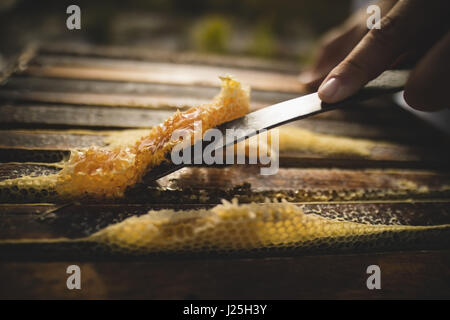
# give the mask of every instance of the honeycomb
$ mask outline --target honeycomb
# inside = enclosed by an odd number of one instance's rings
[[[177,129],[193,130],[193,123],[198,120],[203,120],[203,131],[243,115],[249,111],[249,89],[242,87],[240,83],[230,77],[223,77],[221,93],[211,103],[192,108],[184,112],[177,112],[162,124],[152,129],[144,130],[128,130],[105,135],[104,142],[108,147],[95,147],[72,150],[68,159],[60,163],[51,165],[62,169],[57,173],[43,176],[27,175],[17,178],[0,181],[0,201],[58,201],[86,196],[96,198],[117,198],[123,196],[125,190],[140,181],[144,174],[155,166],[166,160],[164,156],[169,152],[178,141],[170,141],[171,133]],[[345,155],[357,157],[368,157],[376,143],[366,140],[349,138],[312,132],[305,129],[289,126],[279,128],[279,151],[311,152],[329,155]],[[277,195],[277,191],[262,193],[253,192],[247,201],[260,201],[266,197],[283,197],[291,201],[314,201],[406,198],[411,196],[423,198],[434,191],[427,190],[427,186],[420,186],[399,182],[398,189],[386,190],[375,190],[359,189],[336,193],[332,190],[313,191],[298,190],[293,194],[286,191]],[[260,148],[267,150],[269,155],[278,151],[271,148],[271,134],[267,134],[268,142],[265,146],[263,141],[255,137],[240,143],[240,147],[235,146],[235,155],[244,149],[246,154],[258,154]],[[437,192],[446,196],[450,188],[443,188]],[[230,199],[236,194],[229,196],[220,194],[215,202],[222,197]],[[186,197],[196,197],[197,195],[186,194]],[[172,197],[167,191],[167,197]]]
[[[249,88],[244,88],[238,81],[228,77],[222,77],[222,88],[220,93],[211,103],[191,108],[183,112],[177,112],[161,124],[151,129],[148,134],[141,137],[133,144],[118,145],[114,144],[107,148],[92,147],[85,149],[72,150],[69,159],[65,161],[62,170],[56,174],[43,177],[25,177],[3,181],[0,186],[9,190],[16,188],[23,190],[45,190],[47,194],[54,193],[61,198],[77,198],[86,195],[95,198],[111,198],[123,196],[125,189],[135,184],[152,168],[166,161],[165,155],[169,153],[175,145],[181,142],[181,140],[171,140],[172,133],[176,130],[185,130],[194,136],[194,122],[201,121],[203,134],[206,130],[245,115],[249,109]]]
[[[371,150],[375,145],[372,141],[361,139],[357,139],[327,134],[317,133],[303,128],[287,126],[277,128],[278,132],[278,151],[273,147],[271,141],[273,136],[270,129],[264,138],[260,139],[254,137],[238,143],[234,148],[236,154],[245,151],[245,155],[254,154],[259,154],[259,149],[267,150],[266,154],[269,155],[273,153],[290,151],[299,152],[308,152],[322,154],[329,156],[344,155],[352,157],[365,157],[370,156]]]
[[[265,204],[239,204],[235,198],[231,203],[223,200],[221,204],[209,210],[194,210],[176,211],[170,210],[150,211],[145,215],[131,217],[121,222],[107,227],[90,236],[88,240],[105,245],[109,250],[132,254],[143,254],[160,252],[211,251],[215,252],[243,250],[252,250],[264,248],[307,247],[319,242],[323,243],[332,248],[341,241],[355,245],[364,238],[372,240],[379,238],[399,239],[394,235],[402,232],[408,237],[413,232],[435,229],[448,229],[450,225],[432,226],[376,225],[334,220],[313,214],[306,214],[298,206],[284,201],[280,202],[266,200]]]
[[[235,198],[230,202],[225,201],[209,210],[205,209],[176,211],[172,210],[150,211],[144,215],[129,217],[121,222],[110,225],[89,236],[80,238],[25,239],[0,239],[0,250],[14,248],[15,253],[35,251],[51,255],[61,253],[78,256],[120,255],[131,256],[135,255],[201,253],[224,254],[243,253],[263,253],[269,250],[283,251],[294,250],[317,252],[324,250],[352,251],[394,248],[423,248],[423,246],[448,246],[450,239],[450,224],[423,226],[402,225],[395,221],[385,221],[388,225],[379,223],[371,224],[371,220],[359,219],[365,212],[356,212],[349,214],[337,214],[340,218],[318,215],[315,210],[307,214],[298,206],[284,200],[280,202],[267,200],[263,203],[239,204]],[[358,222],[353,221],[356,215]]]
[[[324,134],[293,126],[282,126],[277,128],[279,140],[279,152],[287,151],[310,152],[328,155],[343,155],[364,157],[370,155],[371,150],[376,144],[370,140],[351,138],[328,134]],[[127,130],[111,133],[102,140],[109,146],[120,146],[132,144],[141,137],[148,134],[150,130]],[[250,148],[256,150],[255,154],[259,154],[259,147],[262,143],[267,142],[267,146],[262,147],[268,150],[268,155],[276,150],[270,150],[272,134],[270,129],[265,138],[259,139],[255,137],[239,142],[240,147],[235,147],[235,153],[240,152],[244,149],[247,156],[250,152]],[[245,148],[242,148],[242,144],[245,144]],[[382,143],[377,142],[378,145]]]
[[[302,152],[306,151],[328,155],[347,155],[363,157],[370,155],[371,148],[374,146],[374,143],[368,140],[348,138],[327,134],[316,133],[305,129],[288,126],[279,128],[279,145],[280,151],[297,151]]]

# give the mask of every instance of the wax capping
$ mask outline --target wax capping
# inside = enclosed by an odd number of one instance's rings
[[[221,124],[243,116],[249,111],[249,89],[242,86],[240,82],[229,77],[222,77],[222,87],[219,95],[215,97],[211,103],[191,108],[183,112],[178,111],[161,124],[152,128],[148,134],[138,138],[134,144],[126,145],[115,144],[110,147],[94,147],[72,150],[69,159],[64,162],[63,169],[56,174],[38,177],[25,176],[21,178],[2,181],[1,186],[6,188],[15,186],[19,189],[31,189],[40,190],[44,189],[49,193],[56,193],[57,198],[78,198],[84,196],[89,196],[95,198],[107,198],[122,197],[127,187],[132,186],[139,182],[146,173],[163,162],[174,146],[183,141],[177,140],[172,140],[172,133],[176,130],[184,130],[194,135],[194,122],[202,121],[202,133]]]

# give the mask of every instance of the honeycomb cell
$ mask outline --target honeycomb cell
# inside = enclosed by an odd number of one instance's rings
[[[194,136],[194,123],[198,121],[202,123],[202,134],[208,129],[216,127],[222,123],[227,122],[245,115],[249,109],[249,88],[245,88],[237,81],[229,77],[223,77],[221,93],[210,103],[191,108],[183,112],[177,112],[161,124],[151,129],[149,133],[128,144],[113,144],[109,147],[92,147],[85,149],[71,150],[70,158],[64,162],[62,170],[52,175],[36,177],[27,176],[20,178],[7,180],[0,182],[0,188],[16,188],[11,191],[20,196],[19,188],[23,190],[30,189],[55,191],[60,198],[77,198],[87,196],[98,198],[111,198],[123,196],[125,189],[139,182],[149,170],[167,160],[165,157],[180,140],[172,140],[172,133],[177,130],[185,130]]]
[[[266,248],[297,247],[309,247],[313,245],[318,248],[343,247],[357,247],[359,242],[363,241],[371,243],[376,247],[378,239],[392,239],[401,231],[403,239],[412,241],[417,231],[449,229],[450,225],[430,226],[374,225],[335,220],[312,214],[304,214],[300,207],[287,202],[267,201],[263,204],[238,204],[236,199],[232,202],[226,201],[210,210],[198,210],[176,211],[171,210],[151,211],[144,215],[137,217],[131,217],[119,223],[109,226],[90,236],[88,240],[104,244],[112,250],[131,253],[136,252],[143,253],[193,251],[218,251],[225,252],[239,250],[254,250]]]

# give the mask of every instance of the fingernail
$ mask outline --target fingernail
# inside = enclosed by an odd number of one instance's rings
[[[322,99],[323,100],[332,100],[333,98],[336,94],[339,88],[340,84],[338,79],[333,77],[334,78],[331,78],[320,87],[318,91],[319,95]]]

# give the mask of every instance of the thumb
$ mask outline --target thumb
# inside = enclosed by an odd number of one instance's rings
[[[407,1],[399,1],[384,17],[381,21],[381,28],[371,30],[342,62],[332,70],[322,83],[318,92],[319,96],[324,102],[331,103],[340,101],[354,94],[369,81],[377,76],[390,67],[401,54],[413,43],[417,43],[418,34],[423,34],[428,29],[427,23],[436,19],[436,12],[431,5],[427,5],[425,1]]]

